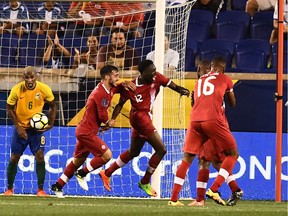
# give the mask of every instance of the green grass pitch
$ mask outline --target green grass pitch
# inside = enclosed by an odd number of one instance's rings
[[[218,205],[211,200],[207,200],[204,207],[187,207],[189,206],[177,207],[167,206],[168,199],[137,199],[123,198],[119,199],[113,198],[95,198],[73,197],[68,197],[61,199],[54,197],[49,197],[45,198],[33,196],[14,196],[10,197],[0,196],[0,216],[13,215],[30,216],[35,215],[42,216],[63,215],[61,216],[81,215],[85,216],[92,215],[101,215],[105,216],[120,215],[126,216],[130,215],[137,216],[156,216],[160,215],[167,216],[193,216],[215,216],[219,215],[224,216],[271,216],[275,215],[280,216],[288,215],[287,211],[288,207],[287,202],[277,203],[273,201],[248,201],[240,200],[236,206],[231,207]],[[186,200],[181,201],[186,204],[190,203],[192,201]]]

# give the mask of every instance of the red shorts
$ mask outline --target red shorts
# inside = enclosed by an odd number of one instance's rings
[[[150,115],[146,112],[135,112],[130,115],[130,123],[132,127],[132,138],[139,136],[144,138],[147,139],[156,131],[156,129],[153,124]]]
[[[226,121],[222,120],[215,119],[215,120],[204,121],[200,122],[195,122],[191,121],[188,128],[184,144],[183,151],[188,153],[200,155],[201,150],[203,144],[210,138],[215,145],[216,152],[220,153],[228,149],[233,149],[237,147],[236,142],[232,134]]]
[[[204,143],[200,148],[200,152],[198,156],[199,158],[210,162],[214,161],[220,163],[224,160],[225,156],[223,153],[221,153],[217,152],[216,147],[215,149],[215,145],[210,139]]]
[[[76,145],[74,152],[74,158],[87,157],[91,152],[96,158],[96,156],[100,156],[104,154],[109,148],[106,143],[97,136],[95,131],[90,129],[85,128],[80,126],[77,126],[76,131],[76,136],[77,140]]]

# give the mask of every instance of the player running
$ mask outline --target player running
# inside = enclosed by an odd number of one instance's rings
[[[141,74],[142,75],[131,81],[136,84],[136,90],[133,92],[124,90],[120,91],[121,96],[118,103],[115,108],[112,115],[112,119],[114,122],[128,98],[130,100],[132,107],[130,113],[130,123],[132,127],[131,144],[129,149],[122,153],[120,155],[116,160],[108,169],[100,171],[99,175],[103,181],[106,190],[111,191],[110,178],[113,172],[122,167],[135,157],[139,155],[146,140],[152,146],[155,152],[149,160],[145,175],[137,185],[150,196],[156,197],[157,194],[150,184],[150,180],[151,176],[166,153],[166,148],[161,138],[152,123],[152,107],[161,86],[166,87],[166,86],[182,95],[189,96],[190,92],[187,89],[177,85],[167,77],[157,72],[155,66],[151,60],[144,60],[139,64],[138,69]]]

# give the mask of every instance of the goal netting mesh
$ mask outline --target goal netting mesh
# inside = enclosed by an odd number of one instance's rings
[[[6,100],[12,87],[22,79],[23,70],[27,65],[35,66],[39,73],[39,80],[51,86],[57,102],[58,110],[54,128],[46,133],[45,161],[46,165],[46,179],[44,189],[48,192],[51,184],[56,181],[72,158],[75,144],[75,127],[83,115],[83,109],[88,96],[99,81],[98,58],[103,47],[112,43],[111,31],[115,28],[129,29],[126,35],[126,46],[135,51],[132,55],[126,53],[121,57],[106,57],[103,64],[113,64],[119,67],[122,79],[130,79],[138,75],[137,71],[133,70],[139,61],[146,59],[147,54],[155,49],[155,12],[155,4],[147,2],[136,2],[132,3],[122,2],[75,2],[59,1],[54,5],[50,2],[42,3],[38,1],[24,1],[13,6],[17,12],[12,12],[8,0],[3,0],[1,4],[0,33],[0,134],[0,194],[7,189],[7,177],[6,170],[10,156],[10,143],[12,124],[6,113]],[[173,185],[174,175],[183,155],[181,149],[184,141],[186,120],[185,114],[187,99],[179,98],[178,94],[167,88],[164,92],[163,109],[163,139],[167,149],[167,154],[162,162],[161,183],[161,197],[170,197]],[[98,175],[98,169],[87,176],[89,191],[82,191],[73,177],[64,188],[64,195],[144,197],[145,195],[138,187],[138,183],[144,174],[153,149],[146,143],[140,155],[124,167],[116,171],[111,178],[112,193],[106,192]],[[176,50],[179,54],[179,62],[175,70],[165,70],[164,74],[172,79],[176,83],[189,88],[184,79],[185,51],[188,20],[193,2],[165,7],[165,34],[169,37],[171,49]],[[100,135],[113,152],[113,159],[104,167],[108,167],[117,158],[120,153],[129,148],[131,131],[129,121],[129,103],[123,109],[121,114],[118,118],[116,127]],[[34,158],[28,147],[20,160],[14,186],[15,194],[35,194],[37,190],[37,181]],[[191,197],[190,186],[187,180],[181,193],[181,197]],[[111,106],[116,106],[119,96],[115,95]],[[92,34],[99,43],[93,41]],[[155,58],[163,58],[164,54]],[[46,106],[43,112],[48,112]]]

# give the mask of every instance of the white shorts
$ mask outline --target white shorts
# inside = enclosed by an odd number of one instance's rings
[[[275,5],[277,0],[256,0],[256,1],[258,4],[258,11],[268,10],[270,9],[274,9]]]

